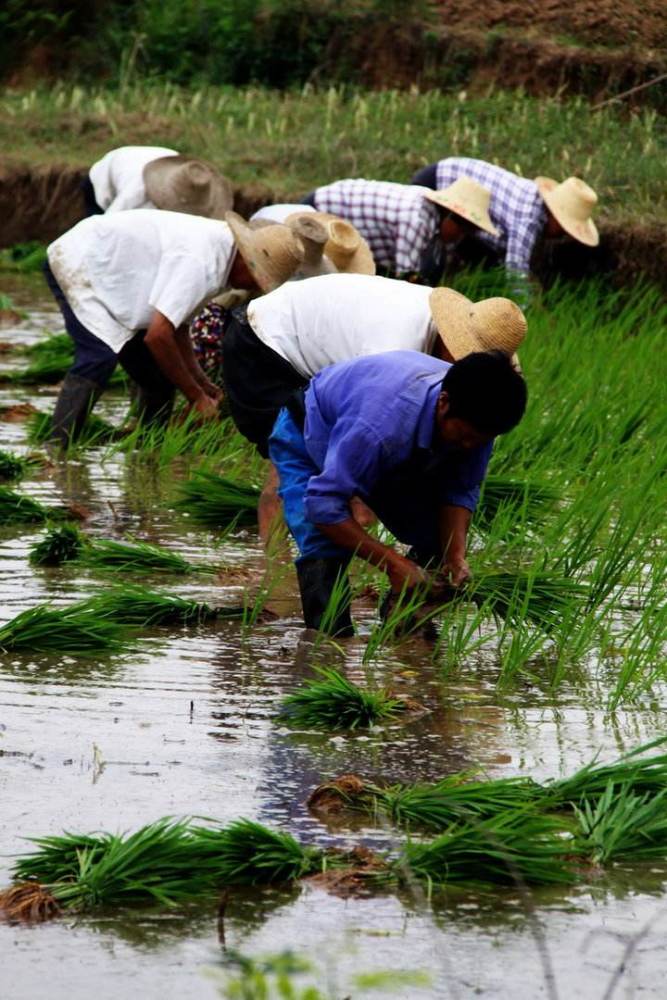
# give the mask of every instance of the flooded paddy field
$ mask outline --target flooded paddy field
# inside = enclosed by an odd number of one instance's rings
[[[14,858],[27,850],[26,838],[62,832],[128,831],[163,816],[207,817],[224,824],[243,816],[292,833],[302,843],[395,850],[405,838],[392,828],[360,819],[350,826],[320,822],[307,808],[308,795],[322,782],[350,771],[381,783],[431,781],[459,770],[480,768],[489,777],[531,776],[539,781],[571,773],[597,755],[607,761],[665,733],[665,691],[658,645],[633,669],[638,607],[644,601],[658,634],[663,626],[653,595],[660,552],[646,541],[639,553],[627,546],[623,576],[610,581],[609,594],[621,587],[631,596],[610,609],[600,638],[583,647],[573,668],[573,634],[561,636],[562,658],[539,646],[522,658],[515,647],[471,649],[454,665],[417,637],[387,644],[364,663],[365,646],[376,620],[375,604],[367,598],[354,605],[359,637],[343,644],[315,646],[301,626],[296,586],[287,565],[267,604],[278,616],[251,626],[240,621],[146,629],[130,651],[84,657],[15,651],[0,655],[0,887],[9,883]],[[0,923],[3,994],[16,1000],[132,996],[213,998],[227,995],[235,952],[257,960],[289,951],[312,965],[294,980],[302,989],[313,983],[328,997],[559,997],[563,998],[662,997],[667,973],[665,888],[667,865],[616,863],[568,888],[449,889],[431,896],[419,885],[343,898],[306,879],[293,888],[235,889],[219,902],[171,909],[109,908],[30,927]],[[29,472],[16,488],[47,505],[76,503],[89,513],[82,529],[93,538],[133,538],[160,543],[197,563],[227,568],[220,576],[141,576],[145,585],[215,604],[237,604],[261,582],[266,559],[253,529],[218,537],[174,507],[175,495],[201,460],[192,455],[161,463],[145,453],[92,447]],[[280,699],[313,674],[314,663],[334,666],[356,680],[383,683],[420,701],[429,710],[418,718],[365,731],[331,733],[290,729],[276,717]],[[29,564],[29,549],[45,532],[41,525],[0,526],[0,624],[46,600],[62,606],[131,579],[72,564],[50,569]],[[0,330],[0,340],[29,346],[62,326],[39,280],[2,282],[23,317]],[[8,422],[7,411],[27,403],[46,413],[53,407],[56,387],[0,384],[0,447],[23,456],[31,451],[25,421]],[[125,390],[106,392],[95,413],[119,425],[126,411]],[[644,482],[647,508],[634,535],[653,531],[657,499]],[[509,440],[497,456],[501,469],[521,461],[522,443]],[[5,372],[25,368],[25,356],[10,351],[0,358]],[[527,375],[545,359],[547,346],[526,352]],[[381,993],[359,976],[387,972]],[[595,441],[584,406],[576,424]],[[570,427],[564,419],[562,450],[573,449]],[[620,513],[609,526],[620,546]],[[568,625],[569,634],[590,627],[583,619]],[[493,551],[508,554],[499,534]],[[633,681],[618,689],[623,670]],[[618,452],[618,465],[634,460]],[[521,545],[537,544],[525,533]]]

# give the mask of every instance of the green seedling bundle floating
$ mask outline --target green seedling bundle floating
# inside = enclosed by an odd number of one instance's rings
[[[114,588],[81,603],[81,607],[87,608],[104,620],[139,627],[174,624],[195,624],[221,617],[243,617],[243,608],[214,608],[205,603],[194,601],[171,595],[154,592],[137,585]]]
[[[127,630],[115,621],[99,617],[94,609],[84,603],[62,608],[55,608],[48,605],[41,605],[25,610],[0,628],[0,650],[7,652],[11,651],[62,652],[72,656],[82,656],[105,652],[120,652],[125,646],[129,637]]]
[[[195,521],[207,527],[223,529],[235,526],[255,526],[257,521],[257,509],[261,490],[256,487],[248,485],[204,471],[198,471],[191,479],[182,486],[180,498],[177,502],[178,508],[190,514]]]
[[[280,717],[293,726],[352,730],[394,720],[413,706],[408,700],[394,696],[384,688],[361,688],[333,668],[315,668],[318,677],[305,683],[301,688],[284,697],[281,704]]]
[[[34,565],[53,566],[76,560],[86,566],[94,568],[141,573],[161,572],[185,575],[197,572],[213,573],[213,568],[194,565],[178,554],[160,546],[148,543],[86,538],[75,525],[64,525],[51,528],[44,538],[31,549],[30,560]]]
[[[0,486],[0,526],[15,524],[44,523],[52,517],[63,517],[63,512],[46,506],[28,496],[19,493],[5,486]]]
[[[35,460],[18,456],[8,451],[0,450],[0,482],[6,482],[19,479],[26,475],[36,463]]]

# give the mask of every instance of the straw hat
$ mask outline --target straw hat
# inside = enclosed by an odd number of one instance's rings
[[[599,242],[599,235],[596,227],[591,218],[592,212],[598,200],[596,192],[582,180],[576,177],[570,177],[560,183],[548,177],[535,177],[535,183],[547,206],[562,228],[571,236],[587,246],[597,246]]]
[[[525,316],[517,304],[508,298],[496,297],[485,299],[475,303],[463,295],[450,288],[438,287],[429,296],[430,311],[440,336],[451,355],[458,360],[470,353],[482,351],[501,350],[512,358],[513,365],[519,364],[515,352],[524,339],[527,328]]]
[[[332,262],[338,272],[375,275],[376,271],[375,263],[369,245],[354,225],[330,213],[317,211],[313,213],[295,213],[286,219],[287,225],[296,218],[306,219],[318,222],[325,227],[327,238],[324,248],[324,257]]]
[[[158,209],[168,210],[223,220],[225,213],[233,206],[233,195],[231,183],[211,165],[202,160],[178,155],[161,157],[148,163],[142,170],[147,196]]]
[[[322,221],[314,217],[316,213],[298,212],[286,217],[285,222],[300,239],[303,244],[305,253],[304,260],[293,277],[298,278],[307,278],[335,272],[336,268],[324,255],[325,245],[329,238],[328,230]]]
[[[273,290],[290,278],[303,262],[305,255],[304,245],[299,237],[286,225],[278,224],[251,225],[235,212],[227,211],[225,217],[234,237],[237,248],[261,289],[265,292]]]
[[[433,191],[424,189],[423,194],[428,200],[457,214],[481,229],[495,236],[500,236],[499,231],[493,224],[489,215],[490,192],[477,182],[466,176],[459,178],[446,188]]]

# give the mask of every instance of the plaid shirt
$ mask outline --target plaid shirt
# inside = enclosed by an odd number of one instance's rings
[[[416,273],[420,271],[423,254],[438,231],[439,215],[437,208],[423,197],[423,188],[397,183],[357,179],[346,179],[316,189],[314,193],[315,208],[337,215],[355,225],[369,244],[377,265],[397,274]]]
[[[491,193],[489,213],[494,224],[502,234],[499,239],[483,232],[479,237],[500,253],[504,251],[506,269],[524,275],[529,275],[532,254],[537,240],[547,220],[547,214],[544,202],[534,182],[520,177],[512,172],[480,160],[469,158],[450,157],[437,162],[436,179],[438,190],[447,187],[460,177],[465,176],[475,180]]]

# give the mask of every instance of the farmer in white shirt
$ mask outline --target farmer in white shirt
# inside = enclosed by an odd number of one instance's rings
[[[226,329],[223,368],[226,395],[231,415],[240,431],[267,457],[269,437],[279,411],[315,374],[331,364],[361,356],[399,350],[415,350],[452,362],[471,352],[499,349],[512,356],[525,336],[526,322],[521,309],[509,299],[493,298],[474,303],[450,288],[434,288],[365,274],[333,274],[288,283],[249,304],[246,324],[237,315]],[[260,507],[260,531],[265,537],[276,508],[274,477],[267,482]],[[448,313],[455,306],[458,313],[463,302],[470,318],[463,334],[460,324],[448,324]]]
[[[141,208],[158,208],[223,219],[225,211],[232,209],[233,197],[231,185],[213,166],[201,160],[180,155],[176,150],[157,146],[125,146],[110,151],[92,166],[82,186],[87,215],[108,213]]]
[[[176,387],[186,396],[193,410],[206,418],[217,415],[220,392],[204,375],[193,354],[187,323],[201,305],[229,286],[270,291],[288,278],[304,258],[303,243],[288,227],[277,225],[254,230],[232,211],[227,213],[225,222],[176,212],[140,209],[86,218],[48,247],[45,274],[63,314],[66,328],[75,345],[75,363],[63,381],[53,417],[53,437],[64,444],[76,436],[119,362],[138,385],[138,413],[143,422],[168,419]]]

